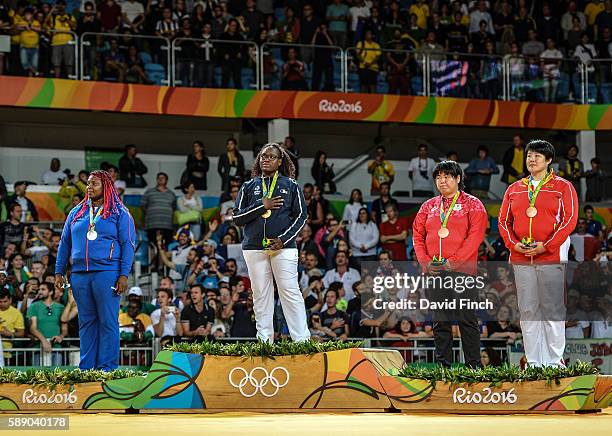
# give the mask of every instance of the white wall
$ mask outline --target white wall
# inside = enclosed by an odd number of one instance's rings
[[[39,183],[42,174],[49,169],[50,160],[54,157],[61,159],[62,169],[69,168],[75,174],[85,167],[85,152],[74,150],[56,150],[29,148],[3,147],[0,151],[0,173],[5,179],[8,184],[20,180],[27,180]],[[168,186],[173,187],[179,185],[180,177],[185,168],[186,157],[181,156],[139,153],[140,157],[149,170],[145,177],[150,186],[155,185],[155,175],[161,171],[168,173],[170,178]],[[364,163],[338,184],[337,188],[340,193],[348,195],[353,188],[360,188],[366,197],[370,190],[371,179],[367,172],[367,163]],[[392,190],[405,191],[411,191],[411,182],[408,176],[408,161],[392,161],[396,171],[396,175]],[[221,181],[216,169],[218,157],[210,157],[210,169],[208,173],[208,182],[209,190],[213,195],[220,191]],[[302,158],[300,162],[300,183],[312,182],[310,171],[313,158]],[[492,177],[491,186],[491,192],[501,198],[506,187],[499,179],[502,169],[500,165],[500,174]],[[334,168],[336,173],[351,162],[351,159],[338,159],[330,158],[329,161],[334,163]],[[251,153],[244,153],[246,167],[250,168],[253,159]]]

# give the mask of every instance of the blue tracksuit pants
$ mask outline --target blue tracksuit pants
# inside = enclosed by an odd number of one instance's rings
[[[120,305],[120,298],[111,287],[114,287],[119,276],[119,271],[100,271],[98,272],[76,272],[71,275],[71,282],[73,293],[78,309],[79,332],[80,338],[80,369],[98,369],[109,371],[118,368],[120,348],[120,336],[118,320]]]

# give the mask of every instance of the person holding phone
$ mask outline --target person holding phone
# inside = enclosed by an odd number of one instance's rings
[[[532,140],[525,149],[526,165],[529,176],[518,180],[509,186],[505,193],[499,214],[498,224],[500,233],[510,253],[509,261],[513,266],[517,292],[521,328],[527,361],[529,366],[564,366],[563,355],[565,347],[565,264],[568,260],[570,237],[578,221],[578,199],[576,191],[572,183],[556,175],[551,167],[555,157],[555,150],[552,144],[543,140]]]
[[[55,269],[55,288],[65,287],[64,277],[68,268],[69,259],[72,259],[71,284],[79,315],[80,357],[80,369],[98,369],[109,371],[118,368],[120,342],[118,316],[120,305],[120,294],[126,291],[128,286],[128,275],[131,269],[135,250],[135,232],[134,221],[126,207],[122,203],[115,188],[111,175],[107,171],[97,170],[89,175],[85,199],[71,211],[66,220],[59,245]]]
[[[243,226],[244,237],[242,247],[252,285],[254,309],[258,339],[272,343],[274,336],[273,320],[274,310],[274,281],[277,285],[279,297],[291,336],[294,341],[305,341],[311,337],[307,324],[304,300],[298,284],[298,254],[296,239],[306,222],[307,212],[305,201],[302,191],[295,179],[295,168],[288,154],[279,144],[270,143],[263,146],[256,158],[251,172],[252,178],[242,186],[234,208],[233,220],[236,225]]]

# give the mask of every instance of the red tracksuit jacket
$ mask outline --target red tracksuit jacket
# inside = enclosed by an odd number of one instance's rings
[[[577,194],[571,183],[564,179],[553,174],[552,178],[547,183],[543,185],[536,199],[535,205],[537,212],[531,223],[531,236],[535,242],[543,242],[546,251],[538,256],[533,257],[533,263],[556,263],[567,259],[566,253],[561,253],[561,248],[575,228],[577,223],[579,210]],[[499,231],[510,253],[510,262],[515,263],[531,263],[532,259],[514,250],[514,246],[524,238],[530,236],[530,218],[525,214],[529,205],[528,188],[529,178],[524,178],[510,185],[505,193],[498,218]]]
[[[447,259],[450,263],[453,271],[460,271],[472,274],[476,272],[478,249],[483,240],[488,222],[488,215],[482,202],[473,196],[461,191],[447,225],[450,232],[448,237],[441,239],[438,235],[438,231],[441,227],[440,214],[440,196],[434,197],[422,204],[413,223],[413,244],[418,261],[423,268],[430,263],[434,255],[439,255],[441,242],[442,252],[442,257]],[[444,210],[450,206],[453,198],[444,198]]]

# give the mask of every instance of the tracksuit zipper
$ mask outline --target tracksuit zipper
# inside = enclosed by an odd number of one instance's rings
[[[109,260],[112,260],[112,258],[114,247],[114,242],[115,241],[111,242],[110,252],[109,256]]]
[[[86,238],[86,270],[89,271],[88,256],[88,246],[89,240],[90,239]]]

